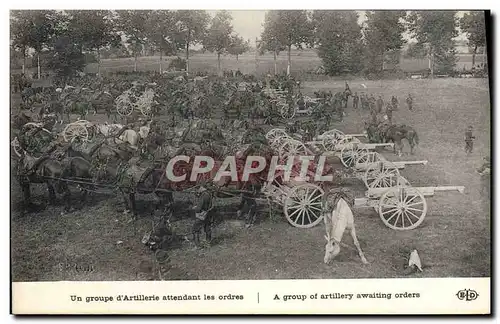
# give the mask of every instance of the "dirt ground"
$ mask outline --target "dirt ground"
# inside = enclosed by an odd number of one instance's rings
[[[242,220],[236,217],[237,199],[217,200],[217,211],[220,221],[214,231],[214,245],[209,248],[194,250],[191,242],[182,242],[172,248],[162,278],[168,280],[222,279],[292,279],[430,277],[478,277],[490,275],[490,202],[476,169],[481,166],[483,157],[490,155],[490,104],[487,79],[437,79],[433,80],[379,81],[350,81],[352,91],[383,94],[387,101],[393,94],[398,96],[401,108],[392,115],[395,122],[410,125],[417,130],[420,142],[415,155],[398,158],[389,151],[381,151],[388,160],[428,160],[427,166],[409,166],[400,172],[415,186],[464,185],[466,194],[441,192],[427,199],[428,211],[426,218],[418,228],[408,231],[397,231],[387,228],[372,208],[356,208],[355,213],[358,239],[370,264],[362,265],[354,249],[350,236],[346,234],[343,240],[351,248],[343,248],[331,266],[323,263],[325,239],[322,224],[308,230],[291,227],[277,206],[271,212],[266,204],[260,205],[258,222],[253,228],[245,229]],[[62,206],[46,206],[37,213],[21,214],[15,209],[22,197],[18,185],[11,178],[11,232],[12,280],[17,281],[100,280],[159,280],[153,255],[141,242],[144,233],[151,228],[151,217],[146,207],[138,221],[130,224],[121,212],[121,200],[114,194],[96,197],[95,201],[70,214],[61,215]],[[352,110],[350,103],[345,120],[334,127],[347,133],[360,133],[368,112]],[[423,264],[423,272],[408,274],[405,268],[410,251],[417,248]],[[320,89],[343,89],[343,82],[306,82],[304,91],[308,93]],[[464,132],[468,125],[473,125],[475,137],[474,152],[468,156],[464,153]],[[174,225],[177,232],[185,233],[192,222],[181,208]],[[33,186],[35,201],[39,203],[45,201],[46,191],[43,186]],[[359,179],[348,182],[361,197],[365,188]],[[414,98],[415,111],[408,111],[404,101],[409,92]],[[178,206],[184,206],[190,195],[177,194]],[[152,198],[140,197],[142,206],[147,207]],[[77,192],[74,201],[78,203]]]

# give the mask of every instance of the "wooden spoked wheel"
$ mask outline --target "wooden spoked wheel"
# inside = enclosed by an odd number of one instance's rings
[[[279,128],[276,128],[272,129],[268,132],[267,132],[265,136],[269,143],[272,143],[276,138],[287,135],[286,131],[283,129]]]
[[[324,190],[320,187],[314,184],[308,183],[307,183],[290,188],[284,204],[284,209],[285,215],[290,224],[299,228],[310,228],[320,223],[322,219],[322,198],[324,194]]]
[[[275,139],[274,140],[274,141],[270,143],[270,145],[273,149],[277,150],[286,142],[294,139],[287,135],[286,135],[279,137]]]
[[[148,105],[144,106],[144,105],[140,107],[140,110],[143,115],[143,116],[148,117],[150,117],[152,113],[151,105]]]
[[[341,156],[340,156],[342,164],[346,167],[350,168],[355,167],[356,163],[360,156],[364,155],[369,152],[368,151],[368,150],[364,148],[360,148],[357,144],[358,143],[352,143],[354,144],[349,144],[343,147],[341,151]]]
[[[17,149],[20,154],[24,150],[35,157],[38,157],[44,154],[44,151],[53,140],[54,136],[50,131],[42,127],[41,127],[39,123],[28,123],[23,126],[23,130],[20,136],[17,141],[18,147]]]
[[[368,189],[377,188],[386,188],[393,187],[397,186],[400,176],[399,170],[393,163],[386,161],[381,161],[372,164],[366,169],[363,180],[365,185]]]
[[[307,149],[303,143],[297,140],[291,139],[287,139],[279,149],[279,156],[282,158],[286,158],[290,156],[305,156],[308,154]]]
[[[119,115],[123,116],[127,116],[131,115],[134,109],[134,107],[131,102],[126,102],[120,102],[117,106],[116,108]]]
[[[69,124],[64,128],[63,133],[63,137],[66,142],[72,142],[76,140],[78,140],[82,142],[87,142],[89,139],[89,133],[85,123],[81,123],[77,122],[75,123]]]
[[[382,155],[377,152],[370,151],[359,155],[356,161],[354,167],[357,169],[367,170],[365,169],[370,165],[374,163],[378,163],[379,161],[383,161],[385,160]]]
[[[336,150],[336,146],[339,140],[343,138],[345,136],[343,132],[334,129],[326,132],[321,135],[323,147],[324,147],[326,151],[330,152]]]
[[[294,117],[296,112],[294,106],[290,107],[290,105],[286,103],[278,103],[279,108],[282,118],[286,119],[290,119]]]
[[[418,190],[410,186],[396,186],[387,190],[380,198],[378,211],[380,217],[386,226],[395,230],[410,230],[419,226],[423,221],[427,212],[427,204],[424,195]]]
[[[11,143],[11,146],[15,154],[19,157],[23,156],[22,155],[22,150],[21,146],[17,137],[15,137]]]

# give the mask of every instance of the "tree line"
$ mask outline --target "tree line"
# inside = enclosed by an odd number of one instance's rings
[[[189,52],[192,45],[201,44],[203,48],[218,55],[220,68],[220,55],[227,54],[238,56],[249,50],[249,42],[234,32],[231,22],[233,17],[226,11],[219,11],[213,18],[204,10],[116,10],[68,10],[62,11],[44,10],[17,10],[11,12],[11,49],[23,57],[24,67],[30,49],[34,51],[38,66],[37,73],[40,78],[40,57],[43,52],[49,53],[48,66],[59,74],[70,75],[83,68],[85,64],[84,53],[96,54],[99,74],[101,54],[103,50],[120,47],[124,41],[134,58],[134,71],[137,71],[137,59],[144,50],[148,49],[160,54],[159,63],[159,72],[163,71],[163,56],[176,54],[180,51],[185,51],[186,59],[186,70],[189,71]]]
[[[457,18],[457,11],[365,11],[366,19],[361,25],[359,21],[359,13],[355,11],[305,10],[279,10],[266,13],[260,48],[261,52],[267,51],[273,53],[275,61],[280,52],[287,51],[288,57],[288,75],[291,68],[291,46],[315,48],[322,61],[325,72],[331,75],[366,73],[381,73],[387,64],[398,65],[401,51],[409,37],[404,37],[405,33],[416,41],[410,53],[415,57],[428,57],[430,62],[430,73],[434,74],[435,70],[446,74],[452,71],[457,61],[454,39],[460,31],[465,33],[473,54],[471,65],[475,66],[475,58],[478,48],[486,45],[484,11],[474,11],[466,13],[461,18]]]
[[[473,50],[473,63],[478,48],[486,46],[484,12],[466,12],[462,18],[457,18],[456,11],[366,11],[366,21],[359,25],[359,13],[355,11],[305,10],[273,10],[266,13],[261,39],[255,46],[260,55],[266,52],[273,53],[276,73],[276,57],[285,50],[288,58],[287,75],[291,73],[292,65],[291,52],[293,48],[314,48],[322,60],[325,72],[331,75],[381,72],[387,64],[398,64],[399,54],[406,42],[405,33],[417,41],[411,48],[412,56],[429,57],[431,73],[435,70],[446,73],[452,69],[457,61],[453,38],[458,35],[459,30],[466,34],[469,45]],[[85,53],[93,53],[96,57],[99,74],[101,55],[104,51],[126,44],[127,51],[134,57],[134,71],[137,71],[137,59],[146,49],[159,54],[159,72],[163,71],[163,57],[185,52],[185,69],[189,72],[190,49],[195,45],[202,45],[204,49],[218,56],[218,72],[221,73],[220,59],[222,55],[229,54],[237,57],[250,49],[250,44],[233,30],[231,13],[222,9],[212,17],[204,10],[50,10],[11,10],[11,49],[23,56],[24,68],[29,51],[33,52],[37,60],[37,73],[40,78],[40,55],[48,52],[48,67],[61,75],[72,75],[85,66]]]

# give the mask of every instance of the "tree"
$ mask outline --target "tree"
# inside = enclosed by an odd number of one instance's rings
[[[280,38],[278,34],[279,29],[275,26],[278,20],[277,11],[268,11],[265,16],[264,30],[261,36],[261,41],[257,50],[259,51],[261,55],[268,51],[273,53],[274,63],[274,74],[277,75],[277,57],[281,51],[286,50],[286,46],[280,42]]]
[[[218,64],[218,73],[221,74],[220,56],[226,53],[230,46],[232,41],[231,35],[233,31],[233,28],[231,24],[232,18],[229,12],[223,10],[217,12],[213,18],[209,29],[203,42],[203,46],[209,51],[217,54]]]
[[[126,35],[127,39],[127,43],[131,48],[134,55],[134,72],[138,71],[137,70],[137,61],[138,55],[142,52],[144,44],[146,43],[147,39],[146,25],[149,19],[148,18],[152,11],[146,10],[118,10],[118,19],[117,24],[119,29]]]
[[[426,57],[427,56],[426,49],[423,45],[423,44],[416,42],[410,42],[412,43],[408,43],[408,46],[406,50],[406,54],[405,55],[410,58],[419,58],[421,59]]]
[[[310,44],[312,33],[312,27],[305,10],[279,10],[268,12],[265,19],[264,30],[261,37],[264,42],[268,41],[271,47],[277,48],[284,47],[288,50],[288,54],[287,75],[290,75],[291,69],[291,47],[294,46],[301,49],[304,44]]]
[[[450,73],[457,61],[456,56],[455,46],[453,38],[458,35],[457,26],[456,11],[414,11],[407,14],[407,20],[411,34],[420,43],[426,47],[430,62],[431,76],[433,76],[436,67],[443,73]]]
[[[95,51],[97,55],[98,71],[97,73],[100,74],[101,53],[101,49],[111,46],[115,46],[120,43],[120,38],[116,29],[114,17],[112,12],[104,10],[76,10],[67,12],[71,15],[70,22],[70,33],[73,40],[79,44],[82,52],[85,50],[91,52]]]
[[[28,11],[20,10],[12,10],[10,20],[11,41],[13,48],[21,53],[23,58],[22,73],[25,73],[26,62],[26,58],[28,50],[30,45],[31,25],[31,21],[30,16]]]
[[[241,37],[237,35],[232,35],[231,37],[231,41],[228,49],[227,50],[229,54],[234,55],[236,56],[237,62],[238,60],[238,56],[248,51],[249,51],[250,47],[249,40],[247,41],[243,41],[245,40]]]
[[[67,35],[59,35],[54,41],[54,51],[48,63],[49,67],[60,76],[65,77],[71,77],[75,75],[77,71],[83,70],[85,63],[85,58],[81,51],[80,45],[75,43],[71,37]]]
[[[345,73],[356,73],[362,70],[363,46],[361,28],[358,23],[358,14],[354,11],[340,11],[320,10],[313,12],[314,40],[318,50],[318,55],[322,59],[325,70],[328,74],[335,75]]]
[[[149,16],[146,26],[146,32],[148,40],[154,49],[159,51],[160,55],[159,71],[162,73],[162,65],[163,55],[168,55],[175,54],[177,51],[178,35],[176,35],[175,24],[176,22],[174,12],[167,10],[154,10]]]
[[[460,19],[459,24],[460,28],[466,35],[469,45],[472,49],[472,66],[474,70],[475,64],[475,58],[477,53],[478,47],[484,47],[486,44],[486,33],[484,12],[480,11],[471,11],[473,12],[465,13],[464,16]]]
[[[49,15],[51,11],[39,10],[20,10],[12,12],[12,32],[14,45],[24,53],[24,62],[28,48],[32,48],[35,50],[37,57],[37,74],[39,79],[41,75],[40,60],[40,53],[49,43],[54,33],[54,27]]]
[[[182,40],[182,42],[177,40],[176,44],[185,46],[186,56],[186,72],[189,73],[189,51],[190,45],[196,44],[200,42],[204,39],[210,19],[209,14],[203,10],[180,10],[176,12],[176,29],[177,33]]]
[[[364,31],[364,35],[366,47],[366,57],[368,70],[375,71],[382,71],[386,62],[386,53],[398,53],[405,41],[402,36],[405,29],[403,18],[407,15],[404,11],[368,11],[366,14],[367,19],[365,23],[366,27]]]

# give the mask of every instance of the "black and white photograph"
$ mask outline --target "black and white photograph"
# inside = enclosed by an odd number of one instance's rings
[[[491,278],[491,117],[490,70],[491,22],[490,11],[426,10],[183,10],[163,9],[133,10],[10,10],[10,180],[11,282],[59,282],[358,279]],[[454,298],[472,295],[457,286]]]

